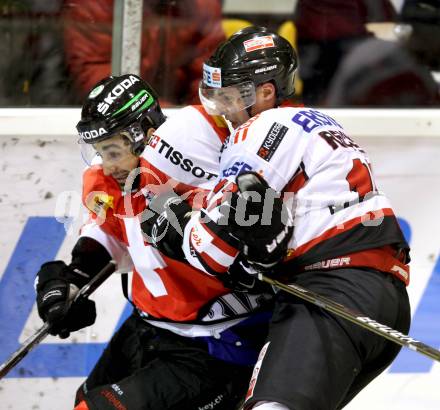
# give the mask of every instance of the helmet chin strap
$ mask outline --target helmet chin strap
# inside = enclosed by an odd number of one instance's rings
[[[135,145],[137,146],[132,146],[131,150],[132,154],[138,157],[141,155],[145,148],[146,144],[145,140],[144,142],[137,144]]]

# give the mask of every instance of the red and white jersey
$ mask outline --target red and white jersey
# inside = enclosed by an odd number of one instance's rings
[[[198,106],[189,106],[181,110],[158,129],[142,155],[140,162],[137,188],[129,193],[123,194],[118,184],[111,176],[105,176],[99,163],[85,170],[83,180],[83,202],[91,212],[92,220],[82,228],[82,236],[91,237],[101,243],[115,260],[127,270],[133,270],[129,275],[128,298],[137,308],[141,314],[159,326],[168,328],[178,333],[192,336],[209,335],[237,323],[258,306],[257,295],[249,295],[230,293],[217,278],[211,277],[189,265],[167,257],[144,241],[140,224],[142,211],[146,208],[150,194],[172,186],[178,194],[205,192],[213,187],[219,171],[219,155],[223,142],[229,132],[226,124],[210,117]],[[127,253],[132,263],[131,267],[126,266]],[[199,312],[203,308],[203,317]]]
[[[358,266],[371,267],[395,274],[408,284],[409,269],[405,262],[408,246],[401,232],[388,199],[376,186],[370,162],[366,152],[348,136],[345,130],[335,120],[321,112],[308,108],[283,107],[269,110],[257,115],[235,130],[224,145],[221,159],[219,180],[208,198],[208,203],[202,210],[200,216],[194,216],[185,228],[184,253],[193,266],[215,275],[226,271],[237,255],[237,248],[217,223],[220,216],[219,209],[224,192],[236,190],[235,179],[239,173],[252,170],[263,176],[271,187],[282,194],[286,204],[292,211],[294,218],[294,233],[289,245],[289,252],[285,262],[295,268],[290,271]]]

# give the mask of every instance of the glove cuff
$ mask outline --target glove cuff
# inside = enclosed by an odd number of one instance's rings
[[[73,269],[67,265],[62,261],[52,261],[44,263],[41,267],[37,275],[35,282],[35,288],[37,292],[41,291],[45,287],[48,282],[56,280],[70,283],[74,285],[79,288],[83,287],[90,279],[90,276],[83,272],[78,269]]]

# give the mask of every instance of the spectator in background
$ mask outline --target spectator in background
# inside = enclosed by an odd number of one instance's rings
[[[350,106],[367,107],[417,107],[436,106],[440,105],[439,87],[432,74],[431,70],[438,71],[440,67],[440,2],[436,0],[409,0],[404,3],[399,19],[399,24],[394,28],[397,35],[398,41],[387,41],[372,37],[355,46],[341,63],[340,67],[331,84],[324,105],[332,107]]]
[[[0,32],[0,106],[54,106],[73,105],[79,103],[71,91],[71,83],[64,62],[64,48],[60,18],[61,0],[48,1],[44,0],[5,0],[0,2],[0,22],[2,28]]]
[[[408,37],[404,41],[405,46],[418,62],[425,65],[432,71],[440,71],[440,0],[406,0],[403,6],[399,20],[401,24],[409,26]]]
[[[300,62],[299,69],[299,75],[303,82],[303,100],[305,105],[318,105],[322,103],[328,86],[338,68],[340,61],[349,50],[360,41],[372,36],[364,25],[368,22],[385,21],[394,21],[396,17],[395,9],[389,0],[299,0],[294,16],[294,20],[297,30],[297,43]]]
[[[144,2],[143,11],[141,65],[140,76],[155,85],[163,106],[198,103],[198,87],[202,71],[202,63],[225,38],[221,23],[222,15],[221,0],[149,0]],[[113,0],[65,0],[64,15],[66,19],[65,32],[65,44],[68,67],[75,82],[79,94],[83,97],[100,78],[110,75],[111,71],[113,8]]]

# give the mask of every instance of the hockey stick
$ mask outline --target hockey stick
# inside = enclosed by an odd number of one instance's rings
[[[270,278],[260,273],[257,275],[260,280],[286,292],[294,295],[332,313],[383,337],[395,343],[424,355],[436,361],[440,361],[440,351],[387,326],[380,323],[366,316],[359,313],[316,293],[295,284],[286,284]]]
[[[6,362],[0,366],[0,379],[7,375],[11,369],[15,367],[25,356],[49,334],[50,327],[51,325],[46,322],[38,331],[25,340],[22,346],[14,352]],[[115,270],[116,264],[112,259],[107,265],[84,286],[81,288],[74,298],[73,303],[80,298],[88,298]]]

